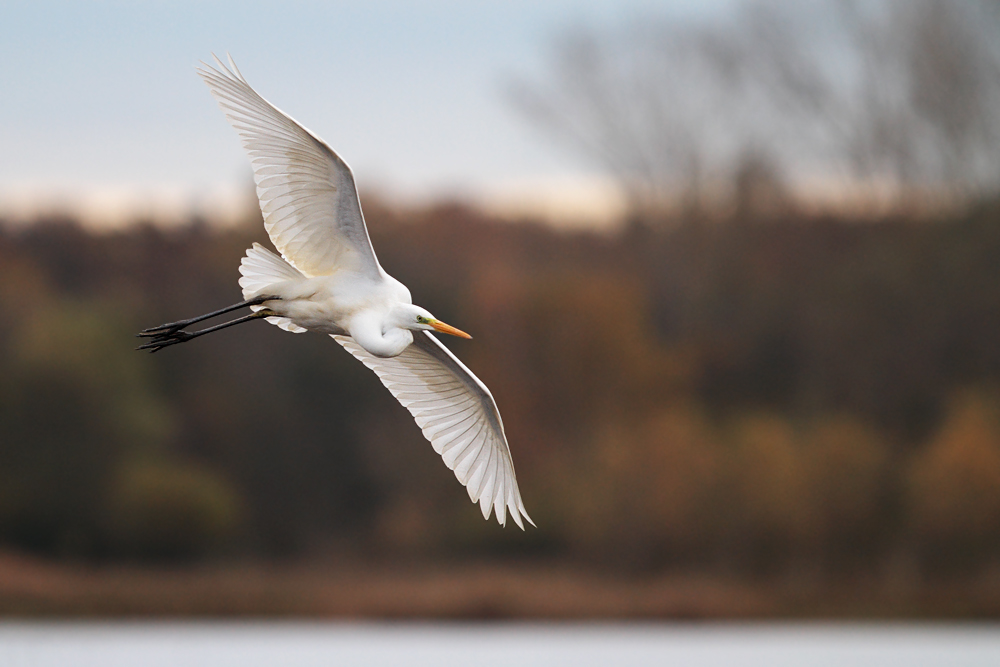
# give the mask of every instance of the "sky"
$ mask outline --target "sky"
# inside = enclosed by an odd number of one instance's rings
[[[353,167],[359,187],[412,203],[452,196],[497,203],[519,199],[544,203],[575,201],[577,206],[614,205],[614,194],[597,168],[555,144],[523,118],[505,96],[505,88],[515,79],[544,80],[552,39],[575,26],[613,26],[654,16],[694,21],[733,6],[730,0],[566,0],[486,2],[373,0],[368,2],[4,2],[0,5],[0,214],[14,215],[40,207],[79,207],[106,219],[150,209],[223,213],[236,202],[245,202],[252,175],[237,138],[194,70],[199,61],[230,52],[248,81],[265,97],[326,140]]]

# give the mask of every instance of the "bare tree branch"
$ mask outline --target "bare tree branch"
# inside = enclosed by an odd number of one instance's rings
[[[820,0],[810,3],[748,1],[728,20],[686,27],[651,19],[640,24],[599,31],[577,31],[556,44],[551,75],[545,84],[520,82],[511,91],[515,104],[530,120],[605,169],[618,181],[638,216],[678,207],[688,215],[701,215],[722,199],[744,200],[746,173],[768,174],[771,180],[808,173],[836,180],[896,207],[919,192],[959,201],[997,191],[1000,181],[1000,13],[988,0]],[[778,181],[775,192],[789,193]]]

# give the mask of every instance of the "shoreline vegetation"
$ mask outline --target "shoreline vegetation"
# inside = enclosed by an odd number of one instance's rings
[[[48,560],[0,552],[0,618],[39,619],[69,618],[88,619],[255,618],[333,620],[660,620],[685,621],[780,620],[967,620],[1000,618],[1000,576],[993,574],[927,584],[877,581],[850,577],[824,581],[804,575],[772,580],[749,581],[742,577],[680,572],[626,576],[556,563],[524,562],[477,562],[381,567],[355,560],[349,564],[208,564],[173,567],[116,564],[97,566]]]

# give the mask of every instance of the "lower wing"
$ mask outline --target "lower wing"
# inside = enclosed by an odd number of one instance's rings
[[[374,372],[393,395],[411,414],[436,451],[468,491],[473,502],[478,502],[486,519],[494,510],[500,524],[504,526],[508,509],[517,525],[523,529],[522,517],[534,525],[524,508],[518,489],[510,453],[497,407],[490,392],[480,380],[428,331],[416,331],[412,344],[396,357],[381,358],[370,355],[349,336],[331,336],[341,345]]]

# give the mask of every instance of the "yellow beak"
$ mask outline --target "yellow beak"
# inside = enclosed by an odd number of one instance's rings
[[[438,320],[431,320],[427,323],[437,331],[466,339],[472,339],[472,336],[452,326]]]

